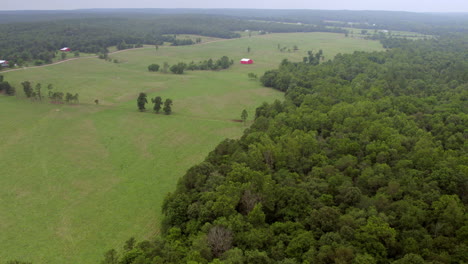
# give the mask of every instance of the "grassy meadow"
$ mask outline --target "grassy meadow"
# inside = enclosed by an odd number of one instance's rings
[[[177,181],[188,168],[200,162],[222,139],[239,137],[245,128],[244,124],[231,121],[239,118],[243,109],[247,109],[251,121],[256,107],[263,103],[284,98],[282,93],[261,86],[259,82],[247,79],[247,73],[252,72],[261,75],[265,70],[276,68],[283,58],[299,62],[307,51],[323,49],[326,60],[338,53],[348,53],[357,50],[373,51],[382,49],[378,42],[345,37],[341,34],[319,33],[299,33],[295,34],[272,34],[229,40],[211,39],[199,45],[187,46],[162,46],[157,50],[153,45],[108,55],[118,63],[90,57],[70,61],[59,64],[4,73],[5,79],[17,88],[18,97],[0,96],[0,127],[2,131],[0,148],[0,264],[13,258],[36,263],[98,263],[105,251],[111,248],[120,248],[129,237],[134,236],[138,239],[149,239],[157,235],[161,216],[161,204],[166,194],[174,189]],[[219,58],[224,55],[236,61],[230,69],[222,71],[187,71],[182,75],[148,72],[147,66],[152,63],[156,64],[198,61]],[[27,80],[42,84],[42,94],[47,94],[47,84],[53,84],[56,91],[80,93],[80,105],[69,105],[32,102],[24,97],[20,83]],[[172,115],[157,115],[148,110],[153,106],[148,103],[146,113],[137,112],[136,99],[139,92],[145,92],[151,97],[171,98],[174,102]],[[283,47],[299,46],[297,52],[279,52],[278,44]],[[255,60],[254,65],[241,65],[237,62],[245,56]],[[99,105],[94,104],[95,99],[100,101]]]

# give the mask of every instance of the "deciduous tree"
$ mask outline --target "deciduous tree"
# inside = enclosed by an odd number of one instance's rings
[[[160,67],[158,64],[152,64],[148,66],[148,70],[154,72],[158,71]]]
[[[163,110],[166,115],[167,115],[171,114],[172,110],[171,108],[173,103],[171,99],[166,99],[164,103],[164,105]]]
[[[143,112],[144,110],[145,112],[145,105],[147,102],[147,97],[146,93],[142,93],[144,92],[140,93],[138,98],[137,99],[137,104],[139,111]]]
[[[153,108],[156,113],[160,113],[159,112],[161,109],[161,105],[163,104],[162,99],[160,96],[158,96],[154,98],[153,97],[152,101],[154,105],[154,107]]]
[[[32,96],[33,90],[31,86],[31,83],[29,81],[25,81],[21,83],[23,87],[24,92],[27,98],[30,98]]]

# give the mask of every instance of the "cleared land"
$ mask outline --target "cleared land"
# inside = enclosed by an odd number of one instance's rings
[[[152,46],[111,55],[111,59],[117,59],[120,63],[107,62],[96,58],[83,58],[56,65],[5,73],[5,79],[17,87],[18,93],[22,94],[20,83],[26,80],[42,83],[44,92],[47,84],[52,83],[57,91],[79,93],[81,105],[60,105],[32,102],[21,97],[15,98],[0,96],[0,109],[2,137],[0,144],[0,245],[0,262],[12,259],[28,260],[37,263],[98,263],[106,249],[118,248],[131,236],[141,239],[157,235],[161,214],[160,210],[165,194],[173,190],[177,181],[189,167],[199,162],[223,139],[239,137],[246,126],[230,120],[240,118],[242,109],[247,109],[251,120],[254,115],[254,109],[263,102],[283,98],[282,93],[262,87],[259,82],[248,80],[247,73],[254,72],[260,76],[265,70],[275,68],[284,57],[294,61],[301,61],[307,50],[323,49],[326,59],[332,58],[335,54],[363,50],[382,50],[378,42],[347,38],[340,34],[310,33],[306,34],[275,34],[220,41],[191,46],[161,47],[157,50]],[[165,60],[170,64],[219,58],[225,54],[236,62],[231,69],[223,71],[189,71],[182,75],[147,72],[147,66],[153,62],[162,65]],[[140,91],[148,92],[149,97],[160,96],[174,99],[174,114],[169,116],[137,112],[136,97]],[[278,52],[277,45],[291,47],[298,45],[299,52]],[[254,65],[240,65],[237,60],[247,56],[255,60]],[[94,99],[99,99],[101,105],[94,105]]]

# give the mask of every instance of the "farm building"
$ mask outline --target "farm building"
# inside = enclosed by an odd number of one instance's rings
[[[240,60],[240,63],[243,64],[253,64],[253,60],[252,59],[244,58]]]
[[[0,60],[0,66],[3,67],[8,67],[9,66],[9,62],[5,60]]]
[[[67,47],[65,47],[61,49],[59,50],[63,52],[67,52],[71,51],[71,49]]]

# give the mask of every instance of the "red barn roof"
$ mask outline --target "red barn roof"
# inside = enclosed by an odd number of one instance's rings
[[[243,64],[253,64],[253,60],[248,58],[244,58],[240,60],[240,63]]]

